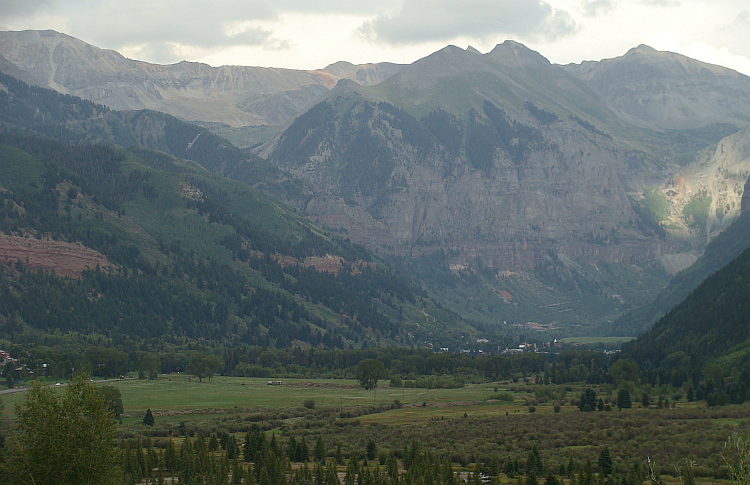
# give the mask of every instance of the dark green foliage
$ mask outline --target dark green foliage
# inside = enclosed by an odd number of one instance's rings
[[[623,353],[639,363],[641,368],[662,369],[670,371],[686,371],[684,378],[708,361],[731,350],[736,344],[745,342],[750,336],[746,322],[750,313],[750,250],[746,250],[730,264],[707,279],[680,304],[659,321],[650,331],[624,346]],[[685,358],[667,358],[679,351]],[[686,370],[683,363],[690,365]]]
[[[681,272],[674,277],[667,288],[658,295],[654,302],[624,316],[616,321],[614,325],[614,332],[623,335],[630,335],[637,334],[648,329],[656,320],[664,315],[680,303],[708,277],[728,264],[750,245],[750,213],[744,212],[734,221],[731,226],[714,238],[707,246],[702,256],[689,268]]]
[[[558,121],[558,117],[556,114],[539,107],[527,100],[524,106],[534,118],[536,118],[541,124],[548,125]]]
[[[105,401],[116,419],[120,420],[120,416],[124,411],[124,409],[120,390],[114,386],[108,385],[104,385],[99,387],[104,396]]]
[[[324,101],[316,105],[298,117],[294,121],[284,133],[279,141],[278,146],[273,155],[273,160],[282,161],[289,166],[301,165],[308,162],[310,157],[319,149],[318,143],[322,140],[328,140],[336,131],[335,113],[329,102]]]
[[[376,109],[374,105],[367,103],[361,105],[361,110],[353,111],[342,122],[345,128],[343,132],[345,148],[341,156],[342,164],[341,175],[342,185],[349,196],[357,195],[371,196],[383,193],[387,187],[392,171],[396,165],[393,155],[386,142],[379,134],[374,132],[369,123],[375,117]]]
[[[432,111],[421,120],[422,125],[429,131],[446,151],[453,157],[458,157],[463,143],[463,130],[460,122],[453,114],[439,108],[438,110]]]
[[[146,413],[144,416],[143,421],[142,419],[143,424],[150,427],[154,425],[155,421],[154,417],[150,409],[147,409]]]
[[[369,252],[337,237],[323,237],[308,224],[291,217],[287,227],[294,227],[295,237],[266,230],[272,221],[261,219],[264,227],[229,209],[234,203],[227,193],[215,187],[222,185],[201,173],[170,170],[171,176],[184,176],[205,195],[198,201],[185,201],[185,208],[207,218],[209,224],[229,227],[233,232],[218,241],[236,257],[262,273],[274,286],[249,289],[248,273],[230,267],[229,262],[203,259],[177,240],[159,242],[156,265],[152,248],[128,242],[143,238],[123,231],[122,227],[101,216],[111,210],[123,214],[122,203],[153,194],[151,178],[164,176],[150,168],[132,170],[133,155],[108,147],[66,145],[39,137],[3,133],[3,140],[45,159],[41,162],[15,151],[2,161],[7,164],[21,163],[37,171],[27,171],[31,178],[15,177],[12,191],[0,193],[0,230],[8,234],[25,234],[30,229],[40,236],[45,235],[94,248],[120,266],[119,270],[87,271],[80,280],[69,281],[52,275],[26,272],[20,263],[11,270],[0,303],[0,314],[19,315],[5,322],[8,335],[18,334],[23,326],[10,325],[21,321],[39,330],[71,332],[114,331],[142,337],[161,337],[167,328],[190,338],[220,339],[227,334],[228,316],[231,312],[244,319],[247,331],[240,336],[245,343],[285,346],[294,339],[341,348],[345,345],[340,331],[320,333],[329,324],[312,315],[300,301],[306,298],[366,323],[378,338],[395,338],[400,332],[395,321],[384,314],[380,300],[393,307],[415,299],[415,288],[403,273],[382,265],[355,266],[373,259]],[[320,272],[311,267],[281,265],[267,253],[289,254],[301,259],[310,256],[341,255],[348,266],[338,275]],[[131,153],[144,153],[159,170],[174,167],[174,160],[143,150]],[[344,321],[352,327],[346,338],[361,341],[368,330],[346,317]],[[116,375],[124,371],[96,364],[93,370],[97,375]],[[60,184],[71,184],[66,196],[51,188]],[[262,322],[278,322],[263,334],[259,329]],[[160,370],[155,367],[146,373],[154,378]],[[100,204],[93,209],[82,206],[82,202]],[[266,254],[250,257],[251,251],[258,251]],[[10,154],[12,149],[6,147],[0,153]]]
[[[608,134],[598,129],[592,124],[588,122],[577,116],[571,115],[570,118],[582,127],[589,131],[598,135],[606,137],[611,139],[611,135]]]
[[[326,454],[326,447],[322,436],[318,436],[314,450],[314,455],[317,461],[319,462],[325,458]]]
[[[361,386],[366,390],[370,390],[377,387],[378,380],[386,377],[386,371],[383,363],[375,359],[366,359],[358,363],[355,371],[355,375]]]
[[[578,409],[583,412],[591,411],[595,411],[597,408],[597,398],[596,393],[591,387],[587,387],[581,395],[579,399]]]
[[[368,460],[374,460],[377,456],[377,446],[375,442],[371,440],[367,442],[366,449],[366,456]]]
[[[496,149],[501,149],[517,165],[522,165],[531,150],[542,147],[549,148],[540,131],[532,127],[524,125],[508,117],[506,112],[487,100],[483,107],[485,118],[480,117],[476,111],[472,110],[469,115],[466,143],[467,156],[472,165],[477,169],[487,171],[492,168]]]
[[[622,409],[631,408],[632,406],[632,402],[630,392],[628,389],[619,389],[617,396],[617,404],[618,408]]]
[[[605,446],[600,449],[600,450],[597,462],[599,469],[600,474],[604,477],[608,477],[612,472],[613,464],[612,459],[609,448]]]

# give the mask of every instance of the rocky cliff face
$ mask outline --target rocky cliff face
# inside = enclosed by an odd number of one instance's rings
[[[535,120],[527,113],[523,120],[512,119],[502,110],[488,101],[481,112],[474,110],[465,126],[445,112],[437,112],[420,122],[406,112],[384,102],[358,101],[338,94],[299,118],[277,142],[270,158],[284,168],[316,184],[325,195],[313,198],[306,210],[308,217],[344,229],[357,240],[402,254],[427,254],[444,249],[454,255],[450,263],[465,267],[477,261],[490,268],[506,271],[532,270],[551,252],[567,255],[570,259],[630,263],[656,258],[672,243],[653,237],[652,230],[633,207],[629,193],[639,190],[649,179],[648,174],[662,170],[654,162],[623,149],[606,136],[591,132],[574,121],[559,118],[549,125]],[[351,105],[337,113],[337,106]],[[508,143],[495,141],[505,136]],[[451,142],[451,129],[457,137]]]
[[[744,76],[668,54],[666,61],[686,66],[683,79],[668,102],[642,112],[630,107],[650,103],[679,76],[674,65],[662,66],[663,72],[648,72],[649,83],[633,88],[634,79],[626,77],[618,88],[605,79],[618,73],[617,62],[561,68],[520,44],[507,41],[486,55],[450,46],[400,71],[378,85],[369,88],[340,82],[324,101],[303,114],[262,151],[272,162],[315,185],[317,193],[303,209],[308,217],[343,232],[356,241],[394,253],[413,257],[441,255],[454,274],[494,274],[482,284],[499,296],[520,289],[561,307],[545,312],[542,304],[496,296],[505,315],[510,301],[522,308],[523,318],[570,322],[591,319],[585,312],[600,312],[596,319],[617,307],[641,304],[646,295],[631,291],[648,281],[657,288],[665,283],[665,272],[674,273],[694,263],[705,243],[735,219],[739,211],[741,188],[750,170],[746,129],[732,135],[747,124],[732,103],[732,96],[742,104],[750,93]],[[628,54],[626,65],[637,60],[645,64],[665,62],[661,53],[642,48]],[[570,301],[600,299],[596,309]],[[696,113],[710,103],[713,109],[701,118]],[[478,293],[466,294],[471,302]]]
[[[251,125],[283,125],[289,122],[314,100],[332,88],[340,78],[350,77],[363,84],[376,83],[400,69],[398,64],[333,65],[326,69],[313,71],[237,66],[212,67],[205,64],[184,61],[173,65],[157,65],[128,59],[114,51],[100,49],[69,36],[52,31],[24,31],[20,32],[0,32],[0,55],[10,63],[3,71],[37,85],[97,102],[118,110],[135,109],[152,109],[165,112],[186,120],[221,123],[236,127]]]

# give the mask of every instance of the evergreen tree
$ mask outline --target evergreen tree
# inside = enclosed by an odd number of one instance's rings
[[[143,422],[143,424],[150,427],[154,425],[155,422],[154,417],[150,409],[151,408],[147,409],[147,410],[142,422]]]
[[[603,446],[600,451],[597,462],[599,469],[600,476],[607,477],[612,473],[612,468],[613,464],[610,452],[608,446]]]
[[[374,441],[371,440],[367,442],[366,449],[366,456],[368,460],[374,460],[377,456],[377,446]]]
[[[631,408],[632,404],[630,392],[628,389],[619,389],[617,397],[617,404],[618,408],[622,409]]]
[[[322,436],[318,436],[314,450],[314,456],[318,462],[322,461],[325,457],[326,453],[326,448]]]
[[[597,406],[597,399],[595,391],[591,388],[587,387],[584,391],[580,397],[578,406],[580,411],[584,412],[596,410]]]

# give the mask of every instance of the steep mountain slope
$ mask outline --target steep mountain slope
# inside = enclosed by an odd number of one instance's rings
[[[150,110],[128,111],[115,111],[103,106],[69,95],[63,96],[51,90],[28,85],[4,74],[0,75],[0,120],[27,128],[50,137],[75,143],[102,143],[115,144],[122,147],[139,146],[166,152],[177,157],[195,161],[208,170],[250,184],[297,206],[309,195],[310,191],[301,180],[291,178],[260,158],[246,151],[240,150],[208,130],[180,120],[170,115]]]
[[[673,371],[690,372],[694,369],[701,370],[706,363],[717,362],[721,365],[723,375],[734,368],[746,368],[750,359],[750,328],[747,324],[750,313],[750,250],[746,249],[732,262],[708,278],[683,301],[657,322],[652,329],[623,347],[623,357],[636,360],[643,369],[662,369],[668,373]]]
[[[157,67],[125,59],[54,33],[5,33],[26,38],[24,59],[37,59],[22,69],[17,58],[0,59],[0,67],[23,76],[88,86],[86,78],[135,93],[158,93],[158,102],[179,107],[190,96],[190,105],[232,102],[232,108],[278,122],[291,119],[314,94],[303,90],[334,88],[258,151],[275,165],[253,157],[206,131],[157,112],[113,112],[94,107],[52,127],[44,127],[46,116],[58,116],[48,109],[27,112],[35,131],[63,138],[146,146],[199,162],[204,168],[254,185],[283,198],[304,215],[363,244],[403,257],[403,265],[433,282],[432,291],[457,311],[490,325],[506,320],[516,324],[589,325],[606,322],[652,298],[671,276],[696,261],[706,243],[731,224],[739,212],[741,187],[748,175],[746,100],[749,94],[747,76],[641,46],[618,59],[560,67],[519,43],[507,41],[486,54],[450,46],[408,66],[334,64],[314,73],[218,68],[189,63]],[[265,127],[244,127],[241,134],[256,141],[274,135]],[[203,126],[233,136],[239,134],[205,116]],[[249,89],[253,94],[239,100],[234,94]],[[98,59],[96,66],[86,66],[85,58]]]
[[[729,172],[741,177],[748,159],[722,159],[720,150],[684,167],[662,156],[668,140],[678,140],[677,132],[658,131],[656,126],[635,126],[604,102],[593,86],[518,43],[506,42],[484,55],[450,46],[410,65],[378,85],[369,88],[342,82],[320,103],[295,120],[285,132],[260,152],[280,167],[314,184],[316,194],[304,209],[304,214],[327,226],[339,228],[355,240],[399,254],[438,259],[457,277],[466,272],[479,276],[481,284],[458,283],[469,300],[486,302],[494,319],[523,318],[548,324],[604,322],[621,311],[645,302],[668,278],[662,267],[672,271],[686,267],[716,228],[725,227],[738,214],[740,192],[721,179]],[[707,147],[738,129],[728,123],[725,129],[688,137],[691,151]],[[710,185],[718,190],[705,212],[698,197]],[[653,201],[669,198],[674,209],[665,220]],[[720,146],[744,144],[730,138]],[[667,149],[680,153],[685,145]]]
[[[340,82],[327,99],[298,118],[265,152],[271,161],[314,184],[316,194],[304,209],[304,214],[331,227],[339,227],[355,240],[403,255],[426,257],[440,252],[455,275],[464,272],[492,275],[466,298],[478,299],[476,291],[492,294],[495,309],[484,318],[539,318],[545,323],[564,322],[569,324],[605,320],[622,306],[639,304],[639,297],[615,282],[632,264],[649,268],[638,281],[650,289],[665,282],[658,269],[648,265],[664,253],[678,250],[685,242],[667,235],[631,195],[665,177],[669,167],[620,145],[613,137],[592,124],[618,120],[604,108],[594,109],[596,97],[574,78],[524,47],[509,43],[484,56],[449,47],[407,68],[371,89]],[[548,304],[561,305],[562,313],[545,308]],[[615,265],[602,273],[596,264]],[[562,85],[556,96],[550,85]],[[411,113],[424,113],[421,120]],[[579,106],[570,100],[583,99]]]
[[[746,207],[742,213],[726,230],[722,232],[706,246],[705,250],[695,263],[676,275],[654,301],[616,320],[610,333],[614,335],[637,335],[650,328],[656,321],[678,305],[707,278],[728,264],[750,246],[750,212]],[[745,198],[750,192],[750,179],[745,186]]]
[[[286,346],[294,341],[340,347],[371,342],[409,344],[464,342],[457,336],[475,332],[452,314],[435,306],[402,272],[346,240],[328,234],[295,214],[295,210],[241,183],[215,175],[195,163],[133,145],[128,151],[102,144],[79,143],[84,135],[106,140],[107,129],[121,128],[120,136],[155,132],[132,130],[139,112],[117,113],[86,101],[40,89],[20,86],[2,78],[0,142],[0,324],[6,338],[37,341],[46,332],[76,332],[140,338],[236,340],[251,344]],[[218,146],[203,152],[206,163],[222,154]],[[29,127],[60,135],[64,142],[41,136]],[[181,135],[180,131],[157,131],[167,142]],[[169,119],[140,113],[150,123]],[[42,97],[47,110],[32,109]],[[75,278],[65,279],[51,271]],[[37,100],[24,100],[24,93]]]
[[[284,125],[302,111],[311,101],[325,93],[341,78],[350,77],[363,84],[377,83],[398,70],[400,66],[389,63],[358,66],[334,64],[323,70],[312,71],[236,66],[211,67],[205,64],[184,61],[173,65],[156,65],[128,59],[114,51],[101,49],[66,35],[51,31],[25,31],[21,32],[0,32],[0,54],[4,59],[0,69],[27,82],[93,101],[117,110],[152,109],[171,114],[184,120],[220,123],[234,127],[253,125]]]

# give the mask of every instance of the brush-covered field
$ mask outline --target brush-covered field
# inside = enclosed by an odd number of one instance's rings
[[[285,442],[293,436],[311,446],[321,436],[330,454],[339,446],[345,456],[365,449],[370,441],[376,444],[381,452],[401,451],[415,441],[436,455],[447,457],[455,463],[488,463],[494,460],[523,459],[536,446],[549,467],[590,460],[594,462],[604,445],[611,450],[614,465],[625,471],[634,463],[644,463],[649,457],[664,474],[671,474],[686,459],[696,460],[695,474],[704,477],[720,476],[723,465],[721,453],[723,443],[732,432],[750,429],[750,407],[745,405],[709,408],[702,402],[677,401],[672,408],[643,407],[635,401],[631,409],[618,410],[614,404],[616,391],[609,386],[595,386],[598,395],[611,411],[580,412],[576,404],[583,386],[541,386],[521,380],[478,384],[455,389],[390,388],[384,380],[375,391],[364,391],[355,380],[320,380],[284,379],[281,385],[268,385],[269,379],[218,376],[209,381],[181,374],[159,376],[156,380],[125,379],[96,384],[113,386],[120,390],[124,406],[119,432],[124,437],[142,434],[153,436],[157,441],[171,438],[180,443],[182,437],[230,433],[241,443],[250,427],[257,426]],[[4,414],[13,420],[13,407],[24,400],[24,392],[3,395]],[[155,416],[155,425],[149,428],[141,422],[148,408]],[[54,386],[62,392],[65,386]]]

